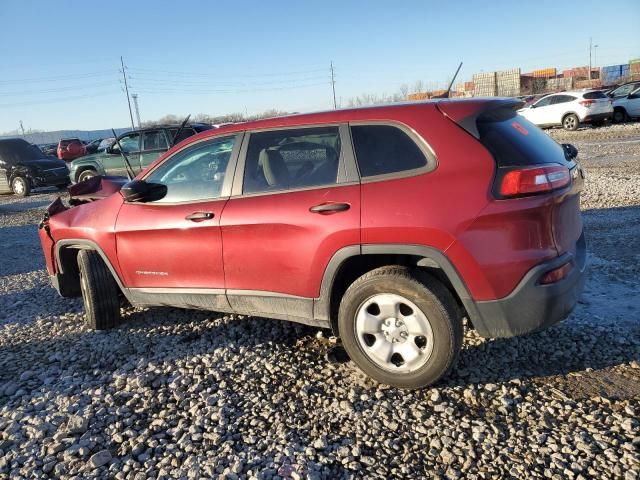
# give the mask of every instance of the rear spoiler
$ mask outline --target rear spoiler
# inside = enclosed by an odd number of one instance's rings
[[[447,117],[456,123],[476,138],[480,137],[477,127],[477,120],[479,116],[489,111],[497,109],[508,109],[517,110],[524,106],[524,102],[518,99],[512,98],[485,98],[458,100],[441,100],[436,103],[437,108]]]

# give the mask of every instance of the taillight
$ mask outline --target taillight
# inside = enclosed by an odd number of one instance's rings
[[[548,284],[555,283],[567,277],[567,276],[573,268],[571,262],[569,262],[557,268],[546,273],[540,280],[540,284]]]
[[[595,103],[595,100],[583,100],[579,101],[579,104],[584,106],[588,108],[588,107],[593,106],[591,105]]]
[[[499,181],[499,187],[498,192],[501,197],[515,197],[549,192],[563,187],[569,184],[571,180],[570,170],[567,167],[559,165],[545,165],[511,170],[505,173]]]

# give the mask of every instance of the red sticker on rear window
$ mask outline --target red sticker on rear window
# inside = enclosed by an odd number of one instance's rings
[[[525,135],[525,136],[529,134],[528,130],[519,123],[514,121],[511,125],[514,129],[518,130],[521,134]]]

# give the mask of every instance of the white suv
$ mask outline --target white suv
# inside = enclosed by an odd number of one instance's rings
[[[518,113],[533,123],[541,127],[561,125],[568,130],[576,130],[581,123],[590,123],[595,126],[600,126],[607,120],[612,118],[613,110],[611,99],[604,92],[591,90],[592,91],[570,91],[548,95],[529,106],[519,110]]]
[[[639,81],[638,86],[635,90],[629,92],[623,96],[619,95],[613,98],[613,109],[614,107],[613,120],[615,123],[619,123],[631,118],[636,118],[640,117],[640,83]]]

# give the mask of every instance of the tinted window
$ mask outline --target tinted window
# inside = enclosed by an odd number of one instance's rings
[[[243,193],[252,193],[275,190],[282,190],[334,184],[337,180],[338,165],[341,145],[338,127],[319,127],[315,128],[291,129],[277,131],[261,132],[251,134],[247,151],[244,175]]]
[[[173,143],[175,145],[197,133],[193,128],[189,127],[185,127],[180,133]],[[170,130],[169,129],[170,141],[174,138],[179,129],[178,128],[174,128]]]
[[[168,148],[164,132],[159,130],[160,131],[151,131],[145,132],[143,136],[143,140],[144,150],[151,150],[166,149]]]
[[[226,170],[235,142],[235,136],[217,139],[197,144],[178,152],[148,175],[144,181],[155,183],[160,183],[167,186],[167,195],[156,203],[184,202],[218,198],[221,192]]]
[[[351,127],[353,143],[360,173],[364,177],[400,172],[423,167],[428,163],[424,154],[416,144],[407,134],[397,127],[386,125],[364,125]]]
[[[603,92],[599,91],[595,91],[591,92],[587,92],[582,96],[586,99],[599,99],[608,98]]]
[[[550,97],[545,97],[537,102],[535,105],[536,108],[540,107],[549,106],[555,97],[553,96],[548,96]]]
[[[554,96],[552,100],[553,100],[552,104],[558,104],[570,102],[576,99],[577,98],[569,95],[556,95],[558,96]]]
[[[481,142],[492,154],[499,166],[520,166],[547,163],[557,163],[564,164],[566,160],[563,148],[540,129],[533,124],[510,109],[496,109],[481,115],[477,122]]]
[[[21,139],[17,139],[13,140],[8,140],[0,141],[0,158],[6,162],[13,164],[19,162],[27,162],[44,158],[45,156],[38,148]]]

